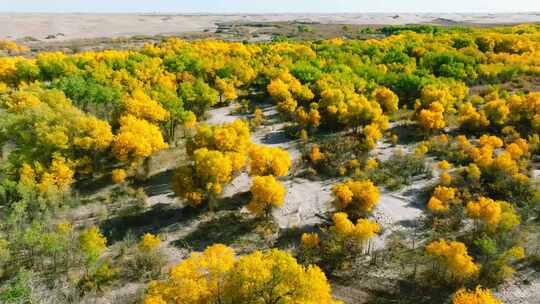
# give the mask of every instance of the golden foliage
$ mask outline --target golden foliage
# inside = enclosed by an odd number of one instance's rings
[[[419,113],[418,118],[420,126],[426,129],[431,130],[436,130],[444,128],[446,124],[444,116],[444,109],[443,105],[438,102],[434,102],[430,104],[429,109],[422,109]]]
[[[280,148],[268,147],[255,145],[251,147],[249,152],[250,160],[250,175],[266,175],[283,176],[287,175],[292,162],[288,152]]]
[[[139,89],[135,89],[131,94],[124,97],[123,102],[125,109],[126,113],[123,115],[132,115],[136,117],[141,119],[145,119],[149,121],[158,122],[163,121],[169,118],[170,114],[156,101],[151,98],[143,91]]]
[[[138,244],[138,249],[144,252],[151,252],[159,248],[161,243],[161,241],[159,237],[149,233],[145,233]]]
[[[312,248],[317,247],[320,243],[320,239],[318,234],[316,233],[303,233],[301,237],[301,241],[303,246],[307,248]]]
[[[150,283],[144,304],[165,303],[194,304],[218,303],[254,303],[265,302],[280,303],[335,304],[340,303],[332,299],[330,287],[323,272],[316,266],[305,267],[298,264],[296,260],[286,252],[274,249],[264,253],[258,251],[235,259],[234,253],[232,249],[220,244],[209,246],[203,253],[194,253],[188,258],[172,269],[167,281]]]
[[[322,154],[318,145],[314,145],[311,147],[310,156],[309,154],[311,162],[316,162],[324,158],[324,154]]]
[[[442,270],[452,279],[460,281],[472,278],[478,274],[480,267],[476,264],[474,262],[472,258],[468,253],[465,244],[455,241],[447,241],[442,239],[437,241],[432,242],[426,246],[426,252],[431,256],[435,258],[435,261]]]
[[[196,132],[190,143],[189,150],[193,151],[199,148],[206,148],[210,150],[217,150],[223,152],[235,152],[246,153],[249,149],[251,145],[250,132],[248,124],[242,120],[235,120],[234,122],[216,126],[210,126],[206,124],[198,124]]]
[[[16,42],[9,40],[0,40],[0,50],[6,50],[15,53],[21,53],[28,52],[29,50],[29,48],[25,46],[17,44]]]
[[[367,180],[356,181],[350,180],[332,187],[332,192],[336,198],[335,203],[338,208],[344,210],[350,210],[353,212],[370,212],[378,202],[380,193],[378,189],[371,181]]]
[[[253,176],[251,190],[252,198],[247,207],[249,211],[257,215],[263,215],[268,213],[272,207],[279,207],[283,204],[285,195],[285,189],[282,183],[276,180],[275,177],[270,175],[271,176]]]
[[[463,288],[457,291],[452,297],[452,304],[502,304],[502,302],[494,297],[489,289],[485,289],[478,286],[473,290],[468,290]]]
[[[376,235],[380,230],[379,224],[366,219],[358,219],[356,225],[352,223],[349,219],[347,214],[342,212],[338,212],[333,215],[332,219],[334,223],[333,229],[337,234],[339,236],[345,238],[350,238],[354,240],[359,243],[363,243]]]
[[[145,158],[157,151],[167,148],[168,146],[164,141],[161,133],[158,127],[148,122],[148,121],[137,118],[131,115],[127,115],[120,118],[120,128],[117,135],[115,137],[113,145],[113,153],[120,161],[127,161],[131,159],[136,159]]]
[[[373,92],[372,94],[376,101],[380,104],[381,104],[385,111],[391,113],[396,112],[398,109],[399,98],[398,97],[394,92],[389,89],[385,87],[377,87]]]
[[[113,171],[112,169],[111,175],[112,181],[117,184],[123,183],[127,177],[127,174],[125,170],[123,169],[114,169]]]
[[[430,211],[437,213],[446,213],[449,209],[451,204],[456,202],[456,197],[457,189],[455,188],[443,186],[437,186],[434,191],[429,201],[427,206]]]
[[[493,231],[500,225],[502,230],[510,230],[519,224],[520,220],[512,206],[508,202],[500,201],[495,201],[489,198],[483,197],[479,197],[477,200],[468,202],[466,206],[467,214],[470,217],[474,219],[478,219],[484,223],[489,231]]]
[[[107,241],[105,237],[104,237],[96,226],[92,226],[80,232],[78,240],[82,250],[89,260],[94,260],[98,258],[103,252],[107,248],[106,245]]]

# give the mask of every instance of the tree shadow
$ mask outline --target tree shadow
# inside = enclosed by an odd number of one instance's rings
[[[273,247],[278,248],[283,250],[285,249],[289,249],[294,247],[294,245],[298,244],[300,240],[303,233],[310,233],[319,231],[318,225],[312,224],[314,225],[305,225],[300,227],[296,227],[286,228],[280,229],[280,233],[273,246]]]
[[[274,132],[272,132],[264,136],[260,141],[264,144],[272,145],[279,144],[283,144],[289,142],[293,139],[287,134],[286,130],[282,129],[279,130]]]
[[[162,172],[142,181],[136,181],[134,184],[135,187],[142,187],[148,196],[155,196],[172,192],[171,184],[171,180],[173,175],[173,170],[169,170]]]
[[[390,303],[411,304],[435,304],[444,303],[450,297],[452,290],[448,288],[446,289],[439,288],[435,289],[427,288],[420,286],[413,281],[399,280],[397,284],[393,290],[370,290],[371,297],[365,303],[372,304]]]
[[[409,206],[424,210],[426,206],[422,203],[428,201],[433,191],[433,185],[429,184],[425,186],[420,188],[411,188],[407,189],[400,194],[404,197],[409,201]]]
[[[418,226],[417,221],[415,220],[408,219],[406,220],[401,220],[396,223],[398,225],[407,228],[417,228]]]
[[[232,244],[240,240],[244,236],[252,232],[256,225],[258,220],[254,218],[247,218],[237,213],[229,213],[224,216],[217,217],[207,222],[200,224],[197,229],[186,236],[173,242],[172,244],[180,248],[188,248],[195,251],[202,251],[207,247],[215,243],[219,243],[230,246]]]
[[[406,145],[415,143],[423,139],[425,135],[418,131],[417,125],[412,123],[401,123],[403,124],[398,124],[390,129],[389,132],[398,136],[398,144],[402,145]]]
[[[77,181],[74,187],[80,195],[85,197],[94,195],[104,191],[107,187],[114,187],[117,185],[113,185],[111,180],[111,176],[107,174],[96,178],[88,178]]]
[[[243,207],[248,203],[251,196],[249,191],[245,191],[247,192],[239,192],[234,194],[233,196],[219,199],[218,205],[216,209],[216,211],[232,211],[239,210]]]
[[[157,233],[166,227],[175,224],[180,224],[189,222],[202,214],[206,208],[179,207],[173,207],[169,204],[156,204],[150,209],[144,212],[134,215],[120,216],[108,219],[102,222],[100,226],[109,243],[114,243],[123,239],[130,233],[138,238],[143,234],[147,232]]]

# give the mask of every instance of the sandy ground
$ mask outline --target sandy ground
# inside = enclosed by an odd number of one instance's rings
[[[369,25],[395,25],[429,23],[448,25],[463,23],[482,24],[504,24],[540,22],[540,13],[476,14],[416,14],[410,13],[396,14],[277,14],[243,15],[239,14],[221,15],[143,14],[52,14],[30,13],[0,13],[0,39],[19,39],[25,37],[31,37],[41,40],[50,35],[62,34],[53,40],[66,40],[86,38],[116,37],[138,35],[155,35],[159,34],[168,35],[190,32],[214,31],[217,27],[215,23],[230,22],[268,22],[291,21]]]
[[[499,291],[494,292],[494,295],[501,300],[504,304],[535,304],[540,303],[540,277],[538,277],[538,273],[535,273],[525,282],[523,280],[515,279],[511,281],[506,283],[501,287]]]
[[[331,203],[332,199],[331,188],[338,180],[311,181],[303,178],[292,178],[284,182],[287,191],[284,204],[281,208],[274,210],[272,214],[280,228],[286,228],[311,226],[321,223],[325,215],[333,208]],[[394,231],[414,228],[415,221],[422,213],[422,209],[415,204],[416,194],[430,181],[424,180],[419,180],[397,192],[382,192],[379,203],[374,211],[373,218],[383,227],[383,233],[374,239],[374,249],[381,249],[385,246],[386,240]],[[300,155],[296,141],[292,141],[284,134],[283,125],[277,120],[277,113],[274,107],[267,107],[262,110],[268,120],[266,125],[252,134],[253,142],[260,144],[281,147],[289,152],[293,161],[297,161]],[[233,107],[225,107],[210,111],[210,117],[207,122],[213,124],[227,123],[243,117],[232,113]],[[224,191],[224,196],[229,197],[239,192],[249,191],[250,183],[249,177],[244,173],[237,177]],[[396,150],[406,150],[406,147],[392,147],[387,144],[381,143],[371,154],[382,160],[386,159]]]

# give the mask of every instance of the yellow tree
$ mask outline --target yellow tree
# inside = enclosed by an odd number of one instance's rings
[[[380,195],[379,190],[370,180],[362,180],[358,181],[350,180],[332,187],[332,192],[336,199],[334,202],[338,209],[346,211],[354,216],[358,216],[372,211],[372,210],[377,203]]]
[[[347,214],[342,212],[334,213],[332,218],[334,225],[332,228],[337,235],[341,238],[346,240],[349,239],[358,244],[362,246],[370,239],[376,235],[377,235],[380,230],[380,228],[378,224],[367,219],[358,219],[356,225],[351,221],[349,219]]]
[[[157,151],[167,148],[168,146],[164,141],[159,127],[145,120],[137,118],[131,115],[121,116],[119,121],[120,125],[120,129],[115,137],[113,145],[113,153],[120,161],[136,161],[147,157]]]
[[[288,152],[279,148],[268,147],[255,145],[251,147],[249,152],[250,160],[250,175],[256,175],[261,176],[266,175],[283,176],[287,175],[292,162]]]
[[[383,107],[386,112],[392,113],[397,111],[398,109],[399,98],[398,97],[394,92],[389,89],[385,87],[377,87],[373,92],[372,94],[376,101]]]
[[[430,104],[429,109],[423,109],[419,111],[418,117],[418,121],[420,125],[425,129],[430,130],[436,130],[444,128],[446,124],[444,116],[444,108],[442,104],[438,102],[434,102]]]
[[[138,244],[138,248],[143,252],[151,252],[157,250],[161,244],[161,241],[159,237],[149,233],[145,233]]]
[[[197,127],[196,133],[193,137],[189,139],[188,146],[188,154],[199,148],[206,148],[210,150],[217,150],[223,152],[235,152],[246,153],[251,145],[249,125],[244,120],[235,120],[234,122],[221,125],[212,126],[205,124],[199,124]]]
[[[193,155],[193,164],[188,164],[177,169],[173,177],[173,189],[177,195],[186,199],[191,205],[196,206],[204,202],[208,201],[211,209],[215,207],[215,201],[217,197],[221,192],[223,186],[231,181],[233,176],[233,160],[231,160],[230,154],[204,148],[196,149]]]
[[[426,251],[428,255],[434,258],[434,262],[447,280],[454,281],[464,281],[477,275],[479,271],[480,267],[474,263],[473,258],[468,253],[465,244],[455,241],[447,241],[442,239],[437,241],[432,242],[426,246]],[[439,273],[436,269],[434,273]]]
[[[230,101],[235,99],[238,97],[235,86],[231,83],[232,82],[218,77],[215,81],[215,86],[217,90],[219,93],[219,101],[222,102]]]
[[[492,292],[488,289],[480,288],[482,287],[478,286],[473,290],[468,290],[463,288],[457,291],[452,297],[452,304],[502,304],[502,302],[493,296]]]
[[[331,290],[324,273],[316,266],[302,266],[288,253],[277,249],[273,249],[264,253],[257,251],[251,254],[239,258],[230,274],[225,292],[225,303],[292,303],[321,304],[340,303],[332,299]]]
[[[495,201],[489,198],[483,197],[479,197],[477,200],[469,201],[466,206],[467,216],[480,221],[484,224],[488,232],[494,232],[496,228],[501,228],[502,231],[507,231],[512,229],[520,223],[520,218],[510,203],[502,201]]]
[[[171,269],[168,280],[163,282],[151,282],[148,287],[148,291],[144,301],[145,304],[161,303],[190,304],[201,304],[212,303],[220,299],[225,287],[226,279],[228,273],[234,265],[235,261],[234,252],[232,249],[220,244],[209,246],[203,253],[192,253],[190,257]]]
[[[449,209],[452,204],[457,202],[456,198],[457,190],[456,188],[450,187],[441,186],[437,186],[434,191],[429,201],[427,206],[429,210],[435,213],[446,213]]]
[[[96,261],[106,248],[107,241],[96,226],[92,226],[80,232],[78,240],[80,247],[87,260],[87,263],[91,263]]]
[[[224,303],[228,304],[239,303],[262,303],[266,304],[277,303],[334,304],[342,303],[332,299],[330,286],[323,272],[316,266],[303,267],[289,254],[276,248],[266,252],[257,251],[236,259],[232,249],[220,244],[209,246],[203,253],[193,253],[189,258],[172,268],[168,280],[161,282],[151,282],[144,300],[144,304],[193,304]]]
[[[123,102],[125,109],[126,113],[141,119],[145,119],[149,121],[156,122],[160,122],[164,121],[168,119],[170,115],[159,103],[146,94],[143,90],[139,89],[135,89],[131,94],[125,96]]]
[[[267,218],[272,207],[279,207],[284,203],[285,189],[283,184],[275,179],[275,177],[270,175],[271,176],[253,176],[251,190],[252,198],[250,202],[247,206],[248,210],[259,216],[264,214]]]

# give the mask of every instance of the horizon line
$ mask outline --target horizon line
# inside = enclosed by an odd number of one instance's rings
[[[173,15],[344,15],[367,14],[510,14],[539,14],[540,18],[540,11],[524,11],[520,10],[512,11],[390,11],[386,12],[380,11],[350,12],[241,12],[243,11],[235,12],[186,12],[164,11],[4,11],[0,10],[1,14],[7,13],[10,14],[150,14]]]

